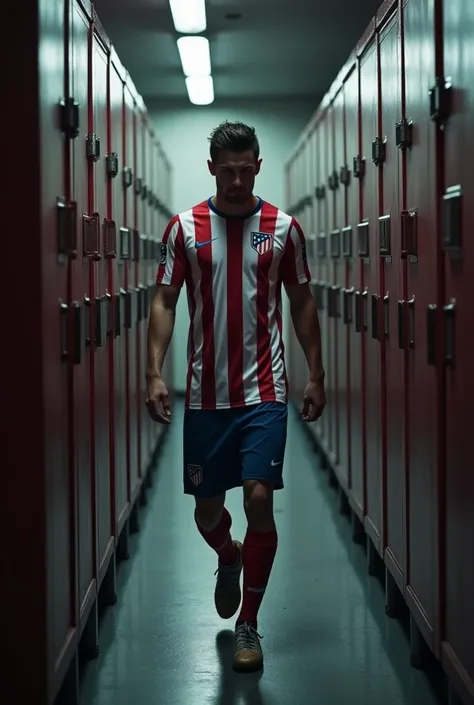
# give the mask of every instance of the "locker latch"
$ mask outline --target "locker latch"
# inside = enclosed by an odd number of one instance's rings
[[[381,165],[385,162],[386,158],[386,141],[378,136],[372,143],[372,161],[377,167]]]
[[[389,258],[391,254],[391,215],[384,215],[379,218],[379,253],[380,257],[385,258]]]
[[[347,226],[342,229],[342,255],[344,258],[348,258],[352,257],[352,226]]]
[[[118,174],[118,154],[115,152],[111,152],[106,155],[106,166],[107,174],[109,178],[115,178]]]
[[[67,201],[63,198],[57,198],[57,252],[59,257],[69,257],[74,260],[77,256],[77,203],[74,201]]]
[[[323,185],[321,186],[317,186],[315,190],[315,195],[317,200],[323,200],[325,197],[325,186]]]
[[[92,133],[86,136],[86,154],[87,158],[95,162],[100,161],[100,139],[96,133]]]
[[[365,159],[358,154],[353,160],[353,171],[354,177],[360,179],[364,177],[365,173]]]
[[[339,187],[339,176],[336,170],[333,173],[329,175],[328,180],[328,185],[330,190],[334,191],[338,189]]]
[[[408,259],[409,263],[414,263],[418,262],[417,242],[417,210],[412,210],[410,211],[402,211],[401,216],[401,259]]]
[[[137,196],[142,194],[143,179],[141,177],[137,177],[135,180],[134,185],[134,191]]]
[[[369,244],[369,221],[364,221],[358,224],[358,253],[359,257],[364,258],[368,258],[370,253]]]
[[[120,229],[120,260],[130,260],[130,229],[122,227]]]
[[[100,247],[100,215],[94,212],[91,216],[83,215],[83,256],[95,260],[101,260]]]
[[[406,150],[411,149],[412,145],[413,122],[404,117],[403,119],[396,123],[396,144],[398,149],[402,150]]]
[[[430,115],[430,120],[440,123],[444,123],[448,118],[451,111],[452,86],[451,79],[446,79],[443,77],[436,77],[435,84],[429,91]]]
[[[335,259],[340,258],[341,252],[341,231],[338,229],[333,229],[330,234],[330,252],[331,258]]]
[[[114,220],[104,219],[103,224],[103,245],[104,257],[107,259],[112,259],[116,258],[117,246],[117,233],[116,224]]]
[[[78,137],[80,129],[79,106],[78,102],[72,97],[70,97],[60,102],[61,114],[61,131],[70,139],[74,139]]]
[[[123,185],[125,189],[126,189],[132,186],[133,180],[133,176],[132,169],[129,167],[124,167],[123,172]]]
[[[349,167],[345,165],[341,167],[340,172],[340,183],[345,186],[348,186],[350,182],[350,177],[351,173]]]
[[[442,238],[443,250],[453,255],[460,254],[462,243],[462,188],[459,184],[448,188],[443,196],[443,227]]]

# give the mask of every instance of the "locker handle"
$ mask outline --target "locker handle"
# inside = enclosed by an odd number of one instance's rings
[[[355,332],[360,333],[362,329],[361,320],[361,294],[359,290],[354,293],[355,317]]]
[[[400,350],[406,350],[406,322],[405,318],[406,312],[406,302],[403,300],[398,300],[398,346]]]
[[[434,367],[436,364],[436,332],[437,310],[437,306],[434,304],[429,304],[427,311],[427,364]]]
[[[455,301],[453,300],[447,305],[443,309],[445,325],[445,350],[444,359],[446,366],[454,368],[455,360],[454,354],[455,338]]]
[[[415,348],[415,297],[412,297],[408,302],[408,318],[409,316],[408,325],[408,346],[411,350]]]
[[[79,302],[73,302],[71,306],[73,314],[73,333],[74,337],[73,358],[72,362],[75,366],[81,364],[82,358],[82,324],[81,307]]]
[[[121,335],[121,303],[122,297],[120,292],[115,295],[114,300],[115,310],[115,325],[114,336],[115,338]]]
[[[363,330],[366,331],[368,330],[368,292],[366,289],[361,295],[362,299],[363,313]]]
[[[69,309],[68,305],[61,301],[60,302],[60,334],[61,356],[61,360],[64,361],[68,360],[69,353],[68,336],[69,327],[68,326],[69,319],[68,315]]]
[[[387,340],[389,337],[389,326],[390,324],[389,319],[390,315],[389,306],[389,296],[385,295],[383,300],[384,306],[384,335]]]
[[[379,304],[379,297],[377,294],[373,294],[371,298],[371,315],[372,337],[375,341],[380,339],[379,332],[379,310],[378,312]]]

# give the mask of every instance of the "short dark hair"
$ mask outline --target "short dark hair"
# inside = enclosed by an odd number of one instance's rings
[[[254,128],[247,125],[241,122],[234,122],[224,121],[213,130],[209,139],[211,161],[215,161],[220,151],[227,150],[239,153],[252,149],[257,161],[260,153],[259,142]]]

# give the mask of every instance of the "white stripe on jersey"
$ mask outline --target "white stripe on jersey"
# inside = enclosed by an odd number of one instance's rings
[[[257,267],[244,266],[242,274],[243,278],[243,383],[245,400],[246,404],[253,403],[259,403],[261,400],[258,381],[258,341],[256,333],[257,327]],[[251,232],[260,230],[260,219],[261,211],[246,221],[243,231],[243,239],[245,251],[244,262],[248,257],[253,257],[257,264],[258,253],[250,248]]]
[[[191,406],[201,405],[202,364],[203,336],[203,332],[202,315],[203,305],[200,286],[201,274],[197,261],[191,259],[191,274],[194,290],[194,298],[196,307],[193,327],[190,333],[192,337],[194,345],[194,362],[192,372],[191,383],[189,391],[189,402]],[[180,219],[184,238],[185,248],[189,247],[194,248],[195,238],[195,224],[192,210],[188,210],[180,215]],[[191,301],[188,292],[188,301],[189,311],[191,311]],[[189,362],[191,350],[187,353]]]

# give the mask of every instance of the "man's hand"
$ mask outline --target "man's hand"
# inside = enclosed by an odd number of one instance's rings
[[[153,421],[164,424],[171,424],[171,412],[168,393],[167,389],[162,379],[157,377],[148,378],[147,387],[147,393],[146,404],[149,414]]]
[[[310,382],[306,387],[304,393],[303,405],[301,413],[302,419],[306,422],[312,422],[316,420],[321,416],[326,405],[326,397],[325,393],[324,382]]]

